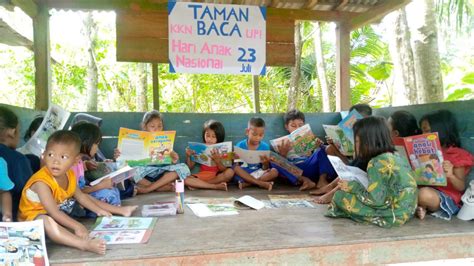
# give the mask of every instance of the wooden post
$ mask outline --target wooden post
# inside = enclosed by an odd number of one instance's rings
[[[350,71],[350,30],[347,24],[343,23],[338,23],[336,29],[336,111],[347,110],[351,107]]]
[[[260,108],[259,89],[259,76],[257,75],[253,75],[252,78],[253,93],[254,103],[254,112],[256,113],[260,113]]]
[[[159,111],[160,108],[159,103],[159,75],[158,64],[156,63],[152,63],[152,73],[153,93],[153,109]]]
[[[38,6],[38,11],[36,15],[33,19],[34,41],[34,50],[35,74],[35,110],[47,110],[50,104],[51,92],[51,79],[50,56],[50,46],[49,23],[49,9],[42,5]]]

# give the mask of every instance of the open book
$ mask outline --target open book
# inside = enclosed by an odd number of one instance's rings
[[[296,180],[303,174],[303,170],[296,166],[290,162],[285,158],[274,152],[270,152],[270,159],[272,166],[272,167],[277,168],[278,172],[286,177],[291,180]]]
[[[118,139],[118,147],[121,152],[120,160],[124,160],[131,166],[140,166],[158,164],[171,164],[172,162],[171,153],[173,149],[176,131],[170,131],[152,132],[142,131],[125,128],[120,128]]]
[[[241,147],[234,146],[234,151],[240,161],[242,161],[248,164],[259,164],[261,161],[260,156],[265,156],[269,157],[270,153],[269,149],[265,151],[255,150],[248,150],[240,148]]]
[[[248,207],[257,210],[259,210],[265,207],[265,203],[252,197],[247,195],[246,195],[236,199],[234,203],[237,208],[242,207]]]
[[[395,138],[394,141],[395,146],[401,157],[407,159],[415,173],[415,179],[418,185],[437,186],[447,186],[447,180],[442,165],[444,160],[438,135],[437,133],[428,133],[424,134],[402,138]]]
[[[221,158],[221,163],[227,167],[231,167],[234,157],[232,150],[232,142],[228,141],[228,142],[217,143],[212,145],[207,145],[203,143],[193,142],[189,142],[188,147],[195,152],[191,157],[191,160],[197,163],[204,165],[211,166],[215,166],[215,162],[211,159],[211,151],[216,150],[220,154]]]
[[[297,129],[290,134],[276,139],[270,140],[270,143],[274,150],[279,153],[278,147],[282,145],[283,142],[287,141],[291,143],[292,149],[287,153],[287,158],[291,159],[310,156],[315,149],[317,148],[316,137],[313,133],[309,124],[305,124],[305,125]]]
[[[50,135],[59,130],[63,129],[70,115],[70,113],[66,111],[59,106],[53,104],[49,108],[41,124],[34,134],[25,144],[25,145],[19,148],[18,151],[23,154],[33,154],[40,157],[44,150],[46,146],[47,141]]]
[[[342,154],[346,156],[352,156],[354,152],[354,136],[352,127],[358,120],[363,118],[363,116],[359,114],[356,110],[353,110],[342,120],[336,125],[323,125],[326,135],[330,137],[333,141],[335,146],[339,149]]]
[[[128,179],[133,178],[136,173],[136,169],[129,166],[126,166],[122,168],[108,174],[91,182],[90,185],[93,186],[99,183],[103,180],[107,178],[111,178],[113,183],[118,184]]]
[[[119,217],[114,216],[110,217],[98,217],[90,234],[90,238],[99,238],[105,240],[107,244],[122,244],[143,243],[147,242],[152,232],[157,218],[131,217]]]
[[[328,158],[338,175],[342,180],[349,181],[356,181],[360,183],[366,190],[368,187],[368,182],[369,184],[367,173],[359,168],[357,167],[349,166],[344,163],[340,158],[336,156],[332,156],[328,155]]]
[[[233,215],[237,215],[238,213],[237,209],[235,208],[233,204],[210,204],[198,203],[194,203],[192,204],[187,204],[187,205],[193,212],[196,216],[201,217],[225,216]]]

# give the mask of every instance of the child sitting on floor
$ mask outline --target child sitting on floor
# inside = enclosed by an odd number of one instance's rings
[[[415,117],[407,111],[401,110],[392,113],[388,119],[388,124],[390,131],[391,129],[391,134],[392,138],[401,137],[406,137],[421,134],[421,130],[419,128]]]
[[[80,160],[80,152],[81,142],[79,137],[76,133],[69,131],[61,130],[52,134],[48,139],[46,147],[43,155],[43,159],[45,166],[32,176],[23,188],[19,209],[19,219],[23,221],[30,221],[39,219],[43,220],[46,233],[51,240],[57,243],[100,254],[105,254],[106,248],[106,244],[104,240],[94,239],[89,239],[89,233],[85,226],[72,218],[66,214],[71,212],[76,200],[80,204],[86,208],[94,212],[99,216],[111,216],[110,212],[106,211],[99,207],[94,203],[89,195],[82,193],[80,189],[77,189],[77,181],[73,171],[70,168]]]
[[[269,158],[267,157],[261,157],[261,164],[248,164],[248,166],[234,165],[235,179],[237,180],[240,189],[251,185],[255,185],[268,190],[272,190],[273,184],[272,180],[275,180],[278,175],[278,171],[275,169],[270,169]],[[246,132],[247,138],[237,143],[236,147],[248,150],[258,150],[262,151],[266,150],[270,150],[269,144],[263,141],[263,139],[265,132],[265,123],[263,119],[258,117],[254,117],[249,120]],[[265,170],[265,172],[258,179],[250,174],[260,169]]]
[[[11,195],[10,190],[12,190],[14,186],[13,182],[9,179],[7,165],[4,159],[0,157],[0,194],[1,206],[2,222],[11,222],[13,217],[12,212],[12,199]]]
[[[227,183],[232,179],[234,172],[232,169],[224,166],[221,161],[221,155],[216,150],[212,150],[211,153],[213,162],[217,165],[213,166],[200,165],[200,172],[189,176],[185,180],[186,185],[191,188],[198,188],[222,190],[227,190]],[[213,120],[209,120],[204,123],[202,134],[202,138],[205,144],[210,145],[223,142],[225,138],[225,130],[223,126],[220,122]],[[192,161],[191,158],[193,151],[189,149],[186,149],[186,163],[191,170],[195,166],[195,162]]]

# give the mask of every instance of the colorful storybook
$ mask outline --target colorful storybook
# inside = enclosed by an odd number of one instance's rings
[[[30,139],[25,143],[25,145],[18,149],[19,152],[25,154],[33,154],[40,157],[44,150],[46,146],[47,141],[50,135],[59,130],[63,129],[70,115],[70,113],[63,109],[59,106],[55,105],[51,105],[45,115],[43,120],[41,124]]]
[[[231,167],[233,162],[234,156],[232,149],[232,142],[228,141],[228,142],[217,143],[212,145],[207,145],[203,143],[193,142],[189,142],[188,148],[195,152],[191,157],[191,160],[199,164],[210,166],[215,166],[215,162],[211,159],[211,151],[216,150],[220,155],[222,164],[226,167]]]
[[[49,265],[45,242],[45,234],[42,220],[33,220],[35,221],[23,222],[0,222],[0,265]]]
[[[316,137],[313,133],[309,124],[305,124],[305,125],[297,129],[290,134],[276,139],[270,140],[270,143],[274,150],[279,153],[278,147],[282,145],[282,143],[286,141],[290,142],[292,146],[291,150],[287,153],[287,158],[292,159],[303,157],[307,157],[311,155],[313,151],[317,148],[317,144]]]
[[[102,177],[95,180],[90,183],[91,187],[99,183],[103,180],[107,178],[111,178],[114,185],[121,183],[125,180],[130,179],[134,177],[136,173],[136,168],[133,168],[129,166],[125,166],[125,167],[107,174]]]
[[[121,153],[120,160],[124,160],[131,166],[138,166],[162,164],[171,164],[172,162],[171,153],[173,149],[176,131],[168,131],[152,132],[142,131],[125,128],[120,128],[118,139],[118,147]]]
[[[358,120],[364,117],[355,110],[353,110],[343,119],[336,125],[323,125],[326,135],[332,138],[333,142],[343,155],[348,156],[352,156],[354,152],[354,143],[353,126]]]
[[[418,185],[437,186],[447,186],[447,180],[442,165],[444,160],[438,135],[436,132],[401,138],[395,138],[394,143],[401,156],[406,158],[414,171],[415,179]]]
[[[294,195],[268,195],[268,196],[270,200],[271,204],[270,208],[315,208],[315,205],[311,203],[313,199],[308,195],[296,194]]]
[[[283,174],[288,178],[292,180],[296,180],[303,174],[303,170],[296,166],[280,155],[274,152],[270,152],[270,160],[273,167],[277,168],[277,170]]]
[[[234,146],[234,151],[240,161],[242,161],[248,164],[259,164],[261,161],[260,156],[265,156],[269,157],[270,155],[270,151],[268,150],[264,151],[256,150],[248,150],[240,148],[241,147]]]
[[[90,234],[90,238],[99,238],[105,240],[107,244],[123,244],[146,243],[151,235],[156,222],[156,218],[140,217],[119,217],[113,216],[111,217],[99,217],[96,221]]]
[[[350,166],[345,164],[339,157],[335,156],[328,155],[328,159],[329,159],[338,176],[343,180],[348,181],[356,181],[360,183],[366,190],[368,187],[369,182],[368,180],[368,176],[366,172],[357,167]]]
[[[238,213],[237,209],[235,208],[234,204],[228,204],[224,203],[220,204],[210,204],[198,203],[195,203],[191,204],[187,204],[187,205],[193,212],[196,216],[201,217],[225,216],[233,215],[237,215]]]

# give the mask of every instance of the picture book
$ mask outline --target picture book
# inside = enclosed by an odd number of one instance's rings
[[[42,220],[33,220],[35,221],[23,222],[0,222],[0,265],[49,265],[48,257],[45,242],[45,234]]]
[[[412,168],[418,185],[435,186],[447,186],[447,180],[442,165],[444,160],[438,135],[436,132],[401,138],[394,139],[394,143],[397,148],[403,155],[403,150],[404,150]]]
[[[93,170],[89,170],[85,172],[85,179],[90,182],[92,182],[98,179],[115,171],[119,169],[119,163],[115,162],[96,162],[97,164],[97,168]]]
[[[45,115],[43,120],[41,124],[30,139],[25,143],[25,145],[18,149],[19,152],[25,154],[33,154],[40,157],[44,150],[46,146],[47,141],[50,135],[56,131],[63,129],[70,115],[71,114],[59,106],[53,104],[49,108]]]
[[[288,178],[294,179],[298,179],[303,173],[303,170],[299,168],[290,162],[285,158],[274,152],[270,152],[270,159],[272,167],[276,168],[279,172],[279,173]],[[292,176],[287,176],[290,175]]]
[[[129,166],[126,166],[113,172],[107,174],[102,177],[95,180],[90,183],[91,187],[99,183],[104,179],[109,178],[111,178],[114,184],[118,184],[124,181],[125,180],[130,179],[134,177],[136,173],[136,169]]]
[[[211,155],[211,151],[215,150],[220,155],[221,159],[221,163],[226,167],[231,167],[233,162],[234,156],[232,149],[232,142],[226,142],[218,143],[211,145],[207,145],[203,143],[193,142],[189,142],[188,148],[195,152],[191,157],[191,160],[199,164],[210,166],[215,166],[215,162],[212,159]]]
[[[237,210],[233,204],[212,204],[196,203],[194,204],[187,204],[187,205],[193,212],[196,216],[201,217],[226,216],[233,215],[237,215],[238,211]]]
[[[326,135],[332,139],[334,144],[344,156],[352,156],[354,153],[354,146],[350,140],[346,137],[343,131],[339,126],[335,125],[323,125]]]
[[[143,243],[147,242],[152,232],[156,222],[156,218],[142,217],[119,217],[114,216],[110,217],[99,217],[96,221],[90,234],[90,238],[97,238],[104,239],[107,244],[122,244]]]
[[[316,137],[313,133],[309,124],[305,124],[305,125],[297,129],[290,134],[276,139],[270,140],[270,143],[274,150],[279,153],[278,147],[282,145],[286,141],[290,142],[292,147],[288,153],[286,158],[293,159],[303,157],[307,157],[311,155],[314,150],[318,148],[317,145]]]
[[[173,151],[173,147],[176,131],[168,131],[152,132],[142,131],[125,128],[120,128],[118,139],[118,147],[121,153],[120,158],[118,159],[126,161],[131,166],[139,166],[159,164],[172,164],[171,152]]]
[[[312,198],[308,195],[301,195],[298,194],[294,195],[268,195],[270,201],[273,208],[315,208],[315,206],[312,202]]]
[[[342,130],[347,139],[354,145],[354,140],[353,127],[355,123],[359,120],[363,118],[363,116],[354,109],[338,123],[338,125]]]
[[[143,205],[142,211],[142,215],[145,217],[156,216],[171,216],[176,215],[177,211],[176,204],[176,202],[172,201],[168,202],[157,202],[153,204],[149,205]]]
[[[234,146],[234,151],[236,155],[237,159],[244,162],[248,164],[259,164],[261,161],[260,156],[265,156],[269,157],[270,156],[270,152],[269,150],[265,151],[249,150],[243,149],[236,146]]]
[[[265,207],[265,206],[264,202],[261,201],[256,199],[253,197],[246,195],[235,200],[234,204],[237,208],[241,208],[245,207],[257,210],[259,210]]]
[[[368,188],[368,184],[369,182],[368,177],[366,172],[357,167],[350,166],[345,164],[339,157],[335,156],[328,155],[328,159],[329,159],[334,169],[338,175],[342,180],[349,181],[356,181],[360,183],[366,189]]]
[[[195,204],[199,203],[206,204],[233,204],[234,201],[235,203],[236,198],[232,197],[222,198],[217,198],[199,197],[186,197],[185,199],[185,203],[188,204]]]

